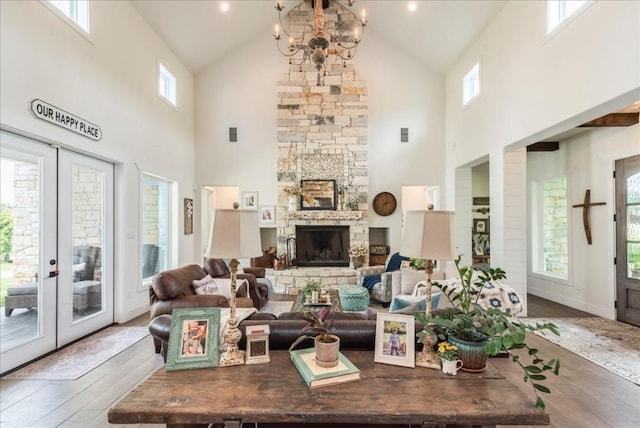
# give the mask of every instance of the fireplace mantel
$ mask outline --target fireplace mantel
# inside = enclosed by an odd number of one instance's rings
[[[368,219],[368,211],[350,211],[338,210],[334,211],[330,210],[318,210],[316,211],[310,210],[304,211],[286,211],[284,214],[284,220],[341,220],[362,221]]]

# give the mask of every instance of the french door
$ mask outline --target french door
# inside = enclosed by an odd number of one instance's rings
[[[620,160],[617,160],[615,165],[616,175],[616,260],[616,282],[617,320],[640,326],[640,155]]]
[[[0,373],[3,373],[112,323],[113,317],[113,165],[108,163],[3,131],[0,135],[0,156],[2,179],[0,227],[0,265],[1,269],[0,302],[2,309],[0,316]]]

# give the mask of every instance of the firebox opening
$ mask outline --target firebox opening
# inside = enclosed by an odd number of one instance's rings
[[[349,267],[349,226],[296,226],[296,255],[297,265],[301,267]]]

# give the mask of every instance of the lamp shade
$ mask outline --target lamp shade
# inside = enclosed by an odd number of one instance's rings
[[[258,210],[215,209],[212,214],[213,219],[206,249],[204,255],[207,258],[235,259],[256,257],[262,254],[260,235]]]
[[[406,257],[419,258],[429,260],[453,260],[457,257],[454,240],[454,212],[448,211],[437,211],[430,210],[426,211],[406,211],[405,216],[402,245],[400,254]]]

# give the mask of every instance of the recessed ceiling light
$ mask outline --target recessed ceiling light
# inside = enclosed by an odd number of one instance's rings
[[[227,2],[221,2],[220,6],[220,10],[223,12],[227,12],[229,9],[229,3]]]
[[[408,10],[412,12],[416,11],[417,7],[417,3],[414,1],[410,1],[408,4]]]

